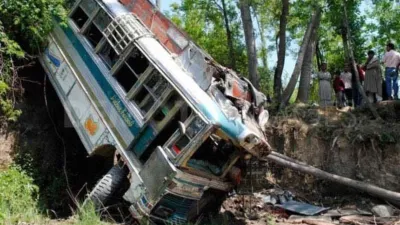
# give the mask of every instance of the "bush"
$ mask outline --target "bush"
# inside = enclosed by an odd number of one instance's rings
[[[5,171],[0,172],[0,224],[17,224],[20,222],[39,222],[43,220],[39,213],[36,207],[38,199],[38,187],[33,184],[33,179],[20,169],[14,166]]]
[[[16,41],[24,50],[30,54],[40,52],[46,41],[47,36],[51,32],[54,23],[53,18],[58,17],[64,19],[66,16],[66,12],[63,6],[64,0],[8,0],[0,2],[0,11],[1,25],[5,34],[7,34],[8,39]],[[7,46],[9,43],[3,43]]]

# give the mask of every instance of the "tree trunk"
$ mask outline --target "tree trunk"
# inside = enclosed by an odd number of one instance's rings
[[[351,61],[352,67],[355,73],[356,82],[358,90],[361,94],[364,101],[365,101],[367,106],[370,110],[375,118],[379,120],[383,120],[382,119],[379,115],[376,109],[372,104],[366,94],[362,85],[360,81],[356,63],[354,57],[353,51],[351,45],[348,38],[350,35],[350,31],[347,12],[346,5],[346,0],[344,0],[343,3],[344,16],[343,21],[344,28],[345,32],[342,33],[343,43],[345,50],[347,50],[347,55]]]
[[[262,160],[266,160],[271,161],[279,165],[304,173],[312,175],[316,177],[334,182],[352,187],[359,190],[366,192],[374,196],[382,198],[398,205],[400,204],[400,193],[381,188],[377,186],[359,181],[353,180],[349,178],[329,173],[317,168],[310,166],[303,162],[300,162],[296,160],[281,154],[274,151]]]
[[[323,56],[321,50],[319,46],[320,44],[319,45],[319,40],[317,40],[316,43],[316,50],[317,66],[319,72],[321,69],[322,64],[323,60]]]
[[[309,100],[309,96],[311,84],[311,77],[313,61],[313,57],[316,49],[316,44],[318,27],[315,27],[312,31],[310,40],[308,44],[306,52],[304,57],[304,61],[301,69],[301,73],[299,86],[298,95],[296,101],[298,102],[307,103]]]
[[[305,33],[301,47],[298,56],[295,67],[290,80],[285,90],[284,91],[282,98],[281,106],[280,108],[284,107],[289,101],[295,89],[301,69],[304,61],[304,57],[307,50],[308,45],[310,41],[313,30],[318,29],[320,21],[321,15],[321,9],[322,8],[318,7],[313,15]]]
[[[261,60],[263,64],[263,67],[268,68],[268,63],[267,59],[268,57],[266,46],[267,46],[267,42],[264,33],[265,35],[265,31],[263,22],[259,20],[258,16],[257,15],[257,10],[254,9],[254,11],[255,19],[256,19],[259,31],[261,43]]]
[[[255,88],[259,89],[260,87],[259,80],[260,82],[259,76],[257,72],[257,59],[256,44],[254,34],[254,32],[250,9],[249,0],[240,0],[239,5],[240,3],[240,9],[241,15],[244,31],[247,50],[248,61],[249,71],[249,76],[250,80],[254,86]]]
[[[279,32],[278,37],[279,35],[279,46],[277,56],[278,61],[277,62],[277,66],[275,70],[274,79],[274,96],[275,100],[278,104],[281,102],[282,94],[282,75],[285,62],[286,50],[286,34],[287,18],[289,14],[289,0],[282,0],[282,10],[280,18]]]
[[[230,57],[230,67],[234,70],[236,70],[236,63],[234,49],[232,35],[230,28],[229,20],[226,8],[226,0],[221,0],[224,19],[224,23],[226,31],[227,37],[227,43],[229,51]]]
[[[343,48],[344,52],[345,60],[346,64],[350,61],[350,57],[349,48],[347,44],[344,43],[347,43],[348,43],[349,39],[348,41],[347,30],[346,31],[347,26],[345,24],[345,19],[343,19],[343,25],[341,33],[343,44],[344,42]]]

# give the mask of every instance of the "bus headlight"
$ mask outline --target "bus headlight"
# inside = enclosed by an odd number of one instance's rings
[[[256,136],[252,134],[251,134],[247,136],[244,141],[248,144],[252,146],[253,146],[257,145],[260,141],[260,139]]]

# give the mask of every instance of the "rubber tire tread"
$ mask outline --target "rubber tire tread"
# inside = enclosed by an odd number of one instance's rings
[[[125,168],[118,165],[114,165],[107,173],[107,174],[102,177],[95,186],[91,192],[88,197],[88,199],[92,201],[96,209],[99,209],[104,207],[108,201],[119,187],[121,183],[126,175],[126,170]]]

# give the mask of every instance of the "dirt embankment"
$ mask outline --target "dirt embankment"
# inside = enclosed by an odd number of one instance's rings
[[[333,108],[324,109],[302,106],[295,106],[272,118],[268,132],[269,140],[276,151],[332,173],[373,184],[391,190],[400,192],[400,163],[400,125],[399,121],[400,115],[400,103],[390,102],[378,105],[378,111],[385,121],[377,121],[372,118],[368,111],[363,110],[351,111],[346,110],[340,111]],[[288,169],[275,170],[275,176],[280,184],[288,188],[301,189],[306,192],[319,190],[320,193],[333,193],[348,192],[348,188],[338,188],[338,185],[326,183],[307,175],[302,175]]]
[[[34,183],[39,187],[39,208],[43,213],[52,218],[64,218],[71,215],[76,206],[75,200],[81,202],[84,196],[107,169],[98,165],[96,161],[88,158],[84,147],[74,129],[69,122],[57,94],[48,81],[44,85],[44,71],[38,64],[20,72],[20,76],[24,78],[23,84],[24,90],[23,98],[17,108],[22,110],[22,114],[16,123],[1,123],[0,130],[0,171],[12,165],[16,165],[34,179]]]

